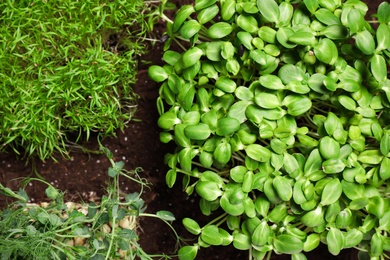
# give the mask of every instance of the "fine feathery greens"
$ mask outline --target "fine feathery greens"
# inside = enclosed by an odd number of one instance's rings
[[[137,97],[131,87],[135,82],[137,67],[137,56],[145,51],[145,46],[142,42],[148,31],[154,24],[158,13],[155,6],[146,1],[75,1],[71,0],[37,1],[9,0],[0,3],[0,82],[0,150],[13,149],[18,153],[23,153],[27,156],[36,155],[41,159],[50,158],[55,150],[66,156],[66,143],[68,133],[76,133],[79,139],[83,134],[87,139],[92,131],[98,131],[107,134],[114,134],[115,129],[124,127],[125,123],[130,120],[135,110]]]
[[[175,151],[166,155],[165,160],[170,168],[165,177],[169,188],[174,185],[179,174],[183,176],[183,189],[190,195],[195,192],[201,197],[200,208],[206,216],[218,209],[223,213],[202,227],[194,219],[186,218],[182,221],[188,231],[198,236],[198,241],[179,250],[180,259],[193,260],[202,247],[232,245],[239,250],[248,250],[250,259],[269,259],[272,253],[292,255],[292,259],[307,259],[304,253],[316,249],[320,243],[326,244],[330,253],[337,256],[344,248],[358,248],[360,259],[385,259],[390,251],[390,112],[390,80],[388,76],[390,58],[390,6],[387,1],[380,4],[374,19],[369,21],[367,3],[357,0],[296,0],[292,1],[272,0],[196,0],[194,5],[184,5],[177,12],[173,21],[168,20],[163,66],[153,65],[148,69],[150,78],[161,84],[157,105],[160,116],[158,124],[163,130],[159,138],[165,143],[172,141],[177,145]]]
[[[34,181],[39,181],[48,185],[45,193],[49,202],[34,204],[27,203],[29,198],[25,190],[21,188],[17,193],[5,187],[0,184],[0,192],[16,201],[0,212],[0,253],[1,259],[38,259],[42,260],[55,259],[67,259],[71,260],[82,259],[102,260],[121,259],[141,259],[150,260],[154,258],[169,259],[169,256],[161,254],[147,254],[138,243],[139,238],[138,234],[139,218],[156,218],[166,223],[170,227],[178,242],[179,238],[170,223],[176,218],[168,211],[162,210],[153,214],[144,212],[146,208],[141,197],[143,190],[149,184],[138,175],[142,169],[138,168],[131,171],[125,169],[122,161],[117,162],[113,161],[113,155],[107,148],[102,146],[112,165],[108,170],[110,181],[107,187],[107,194],[95,202],[78,204],[73,202],[64,202],[64,194],[48,183],[40,179],[26,179],[22,182],[26,185]],[[124,178],[139,184],[141,188],[140,192],[128,193],[121,192],[120,184]]]

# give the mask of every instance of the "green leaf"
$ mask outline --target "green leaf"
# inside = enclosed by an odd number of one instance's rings
[[[214,4],[200,11],[197,15],[197,19],[200,24],[204,24],[212,20],[218,15],[219,11],[219,10],[218,6]]]
[[[235,90],[237,86],[236,82],[225,76],[220,76],[216,82],[215,81],[215,86],[221,90],[227,93],[234,93]]]
[[[53,200],[55,200],[60,194],[58,190],[52,186],[49,186],[49,187],[45,189],[45,193],[47,197]]]
[[[183,171],[187,171],[190,172],[192,167],[192,163],[193,153],[192,148],[185,148],[180,151],[178,156],[178,160]]]
[[[377,47],[376,50],[378,52],[390,48],[390,26],[385,24],[380,24],[377,29],[376,32]]]
[[[339,95],[338,98],[339,103],[345,108],[351,111],[355,111],[356,109],[356,103],[351,97],[344,95]]]
[[[164,52],[163,56],[163,60],[168,64],[172,66],[173,66],[180,60],[181,56],[181,54],[175,51],[169,50],[168,50]]]
[[[384,240],[383,236],[378,232],[377,232],[373,234],[373,235],[370,242],[370,256],[372,257],[371,259],[375,257],[379,257],[382,256],[383,252],[383,248]]]
[[[196,125],[189,125],[185,127],[184,132],[187,138],[194,140],[205,140],[210,136],[211,132],[211,131],[208,125],[203,123],[200,123]]]
[[[320,169],[322,164],[322,159],[320,155],[320,153],[318,149],[314,149],[309,155],[309,156],[306,161],[304,168],[304,170],[305,176],[309,176],[314,172]]]
[[[249,144],[245,149],[247,155],[254,160],[261,162],[266,162],[270,160],[271,156],[271,152],[266,148],[258,144]]]
[[[348,30],[345,26],[338,24],[333,24],[326,27],[322,30],[321,30],[320,34],[325,36],[330,39],[335,40],[343,40],[347,38],[348,36]]]
[[[158,122],[157,122],[159,127],[165,130],[169,130],[175,125],[181,122],[181,120],[177,118],[176,113],[172,111],[167,111],[159,117]]]
[[[168,74],[163,67],[156,65],[151,65],[148,70],[148,74],[149,78],[156,82],[162,82],[168,78]]]
[[[379,150],[365,150],[359,154],[357,159],[362,163],[366,164],[377,165],[375,164],[380,164],[383,158],[383,156]]]
[[[333,174],[342,172],[345,168],[346,166],[344,162],[340,159],[327,159],[329,160],[325,160],[322,164],[322,168],[325,173],[329,174]]]
[[[241,31],[237,33],[237,37],[242,45],[249,50],[253,50],[253,44],[252,46],[253,37],[249,32],[245,31]]]
[[[189,39],[199,32],[201,28],[201,24],[197,21],[192,19],[191,20],[184,22],[181,28],[180,29],[180,35],[185,39]]]
[[[245,31],[251,34],[257,33],[258,29],[258,23],[254,16],[241,14],[237,17],[236,22],[239,27]]]
[[[270,243],[271,238],[273,233],[270,226],[268,225],[267,221],[263,220],[262,220],[255,229],[252,235],[252,242],[255,246],[259,247],[267,244]]]
[[[219,184],[215,182],[209,181],[199,181],[196,186],[196,192],[203,198],[208,201],[213,201],[220,197],[223,193],[220,189]]]
[[[352,228],[345,233],[344,238],[345,236],[344,244],[344,248],[351,248],[357,246],[363,239],[363,233],[359,230],[355,228]]]
[[[242,233],[236,232],[234,232],[233,235],[233,245],[236,249],[243,250],[249,250],[251,247],[251,240],[250,236],[247,235]]]
[[[195,246],[184,246],[179,249],[178,254],[180,260],[194,260],[196,257],[198,249],[199,251],[199,246],[197,245],[193,245]]]
[[[232,155],[232,151],[231,146],[229,143],[225,142],[222,142],[218,144],[213,154],[215,161],[216,161],[221,164],[224,165],[230,161]]]
[[[212,5],[213,5],[218,1],[216,0],[195,0],[195,4],[194,7],[196,11],[199,11],[205,8],[207,8]]]
[[[341,22],[339,18],[331,11],[327,9],[323,8],[321,8],[317,10],[314,15],[321,23],[328,25],[340,24]]]
[[[283,100],[282,104],[286,106],[287,106],[287,113],[293,116],[299,116],[305,113],[311,109],[312,105],[312,104],[311,100],[307,97],[303,95],[287,95]]]
[[[344,236],[342,232],[338,229],[333,227],[330,227],[330,229],[327,234],[326,239],[326,240],[328,247],[329,252],[334,255],[338,255],[343,248],[344,246]]]
[[[374,77],[378,82],[384,82],[387,78],[387,67],[386,62],[383,56],[378,54],[374,54],[370,60],[370,67],[372,74]],[[390,38],[389,36],[389,40],[390,42]]]
[[[348,10],[347,20],[347,24],[346,24],[349,28],[351,33],[354,34],[364,29],[365,24],[366,22],[363,15],[359,10],[355,8],[349,11]],[[342,13],[347,12],[348,9],[346,9],[342,11],[344,12]]]
[[[303,251],[305,252],[309,252],[313,250],[319,246],[321,239],[320,240],[320,235],[316,233],[313,233],[309,234],[304,242]]]
[[[378,21],[382,24],[388,24],[390,21],[390,4],[388,2],[384,1],[379,5],[377,13],[378,17]]]
[[[267,74],[269,75],[266,75],[260,76],[259,81],[261,85],[269,89],[274,90],[281,90],[285,89],[285,87],[279,77],[275,75]]]
[[[318,0],[305,0],[303,1],[306,7],[309,11],[310,13],[314,14],[315,12],[318,8],[319,7]]]
[[[261,26],[258,31],[258,36],[264,41],[269,43],[274,44],[276,39],[276,33],[275,29],[265,25],[263,26]]]
[[[276,224],[280,223],[284,220],[288,213],[287,212],[287,207],[286,203],[279,203],[275,205],[275,206],[268,215],[268,220]]]
[[[221,2],[221,16],[223,20],[227,21],[231,19],[234,15],[236,12],[236,1],[234,0],[227,0]]]
[[[374,215],[378,218],[382,218],[386,210],[386,204],[385,199],[379,196],[374,196],[370,198],[369,197],[369,202],[367,206],[366,207],[367,212],[368,212]]]
[[[337,141],[332,138],[328,136],[324,136],[319,142],[319,150],[323,158],[328,159],[335,159],[339,157],[340,153],[340,145]]]
[[[223,22],[218,22],[209,27],[208,32],[209,37],[210,37],[213,39],[220,39],[228,35],[233,31],[233,27],[229,23]]]
[[[299,81],[301,82],[304,78],[304,73],[302,69],[302,68],[299,67],[292,64],[287,64],[285,65],[284,65],[279,69],[278,74],[279,77],[284,84],[287,84],[291,82],[292,81]]]
[[[287,27],[280,27],[276,34],[276,38],[281,45],[287,48],[293,48],[297,45],[295,44],[290,42],[289,39],[289,38],[295,34],[293,30]]]
[[[325,186],[322,192],[321,199],[321,205],[323,205],[323,206],[332,204],[339,200],[340,197],[343,191],[343,188],[338,178],[333,178],[335,179],[330,180]]]
[[[173,32],[177,32],[180,28],[184,22],[191,14],[195,12],[195,10],[193,6],[191,5],[183,5],[176,13],[174,20],[173,27],[172,26]]]
[[[356,34],[355,39],[356,45],[364,54],[369,55],[373,54],[375,50],[375,43],[374,39],[372,35],[369,31],[365,30],[363,31],[361,31]]]
[[[157,216],[161,219],[168,221],[172,221],[176,220],[174,216],[171,212],[165,210],[161,210],[161,211],[156,212],[156,216]]]
[[[273,180],[273,185],[279,197],[284,201],[290,201],[290,200],[292,197],[293,193],[291,184],[289,180],[285,177],[280,176],[276,176]]]
[[[380,144],[380,150],[382,154],[382,155],[387,156],[390,151],[390,134],[386,133],[385,133],[381,139]]]
[[[300,253],[303,249],[303,243],[301,240],[294,236],[287,234],[283,234],[274,238],[273,244],[276,250],[281,253],[286,254],[295,254]]]
[[[381,163],[380,167],[379,174],[382,180],[386,180],[390,178],[390,158],[386,157],[384,157]]]
[[[365,191],[365,186],[361,184],[353,183],[343,180],[341,181],[343,192],[350,200],[352,200],[359,199],[364,197]]]
[[[230,135],[237,131],[240,127],[240,123],[237,119],[233,118],[225,117],[218,120],[217,125],[216,134],[221,136],[225,136]]]
[[[182,56],[182,62],[183,68],[188,68],[196,64],[204,54],[202,50],[200,48],[196,47],[192,47],[186,51]]]
[[[327,38],[323,38],[319,40],[318,44],[314,46],[314,52],[317,59],[323,63],[332,65],[337,61],[338,57],[338,52],[337,47],[334,42]]]
[[[176,181],[177,174],[175,169],[171,169],[167,172],[166,177],[166,182],[169,188],[172,188],[174,184]]]
[[[277,23],[279,22],[280,11],[277,3],[273,0],[257,0],[257,6],[260,12],[264,18],[270,22]]]
[[[195,235],[196,235],[200,234],[202,229],[201,229],[199,225],[196,221],[189,218],[184,218],[182,221],[183,224],[186,229],[191,233]]]
[[[261,107],[264,108],[271,109],[276,108],[281,106],[281,101],[280,101],[278,96],[274,94],[265,92],[261,92],[257,93],[254,99],[256,104]]]

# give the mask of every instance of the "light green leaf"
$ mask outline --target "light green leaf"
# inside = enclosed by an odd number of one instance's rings
[[[236,22],[239,27],[245,31],[251,34],[257,33],[258,29],[258,23],[254,16],[241,14],[237,17]]]
[[[148,74],[149,78],[153,80],[154,81],[158,82],[162,82],[168,78],[168,74],[163,67],[156,65],[151,65],[148,70]]]
[[[375,50],[375,43],[374,39],[372,35],[369,31],[365,30],[358,32],[355,37],[356,46],[361,50],[364,54],[369,55],[373,54]]]
[[[196,47],[192,47],[186,51],[182,56],[182,62],[183,68],[188,68],[196,64],[204,54],[202,50],[200,48]]]
[[[266,162],[270,160],[271,156],[271,152],[266,148],[258,144],[249,144],[245,149],[246,152],[249,157],[257,161],[262,162]]]
[[[234,0],[227,0],[221,2],[221,16],[223,20],[227,21],[231,19],[235,13],[236,11],[236,1]]]
[[[370,60],[370,68],[373,75],[375,79],[379,82],[384,82],[388,77],[387,73],[388,71],[387,67],[386,62],[383,56],[378,54],[374,54]],[[390,38],[389,36],[389,40],[390,42]]]
[[[185,39],[189,39],[199,32],[201,28],[201,24],[197,21],[192,19],[191,20],[184,22],[181,28],[180,29],[180,35]]]
[[[220,39],[228,35],[233,31],[233,27],[229,23],[223,22],[218,22],[209,27],[208,32],[208,34],[211,38],[216,39]]]
[[[330,253],[334,255],[338,255],[343,247],[344,247],[345,239],[343,234],[339,229],[332,227],[331,226],[326,237],[326,241],[328,245],[328,249]]]
[[[199,248],[198,244],[193,246],[184,246],[179,249],[178,254],[180,260],[193,260],[196,258],[197,252]]]
[[[208,125],[203,123],[199,123],[201,124],[191,125],[189,125],[185,127],[184,132],[186,136],[187,137],[193,140],[205,140],[210,136],[211,132],[211,131]]]
[[[199,181],[196,186],[196,192],[203,198],[208,201],[213,201],[220,197],[223,193],[220,189],[219,184],[215,182],[209,181]]]
[[[281,253],[286,254],[295,254],[300,253],[303,249],[303,243],[301,240],[294,236],[287,234],[283,234],[274,238],[273,244],[276,250],[277,250]]]
[[[340,197],[343,191],[342,185],[341,184],[338,178],[333,178],[335,179],[330,180],[325,186],[322,192],[321,199],[321,205],[326,206],[324,205],[329,205],[335,203]]]
[[[324,63],[332,65],[337,61],[338,57],[338,52],[337,47],[334,42],[327,38],[322,38],[314,48],[314,52],[317,59]]]
[[[198,20],[200,24],[204,24],[212,20],[218,15],[219,11],[219,9],[217,5],[212,5],[200,11],[197,15],[197,20]]]
[[[270,22],[277,23],[279,22],[280,11],[277,3],[273,0],[257,0],[257,6],[260,12],[264,17],[266,19]]]
[[[173,32],[177,32],[187,18],[195,11],[194,7],[191,5],[183,5],[177,12],[174,19],[173,28],[172,26]]]

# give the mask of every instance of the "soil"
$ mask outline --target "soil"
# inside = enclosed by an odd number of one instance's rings
[[[126,129],[117,132],[117,137],[103,139],[102,143],[113,152],[115,161],[124,161],[126,169],[132,170],[138,167],[142,167],[141,177],[146,178],[151,184],[150,189],[146,189],[142,196],[148,206],[146,212],[154,213],[160,210],[170,210],[175,216],[177,220],[172,223],[179,235],[191,244],[194,237],[183,228],[180,221],[186,216],[200,221],[200,224],[205,224],[210,217],[203,216],[199,209],[197,196],[188,197],[180,188],[180,179],[173,188],[168,188],[165,182],[165,174],[168,169],[164,162],[164,155],[173,150],[173,146],[161,143],[159,139],[159,129],[157,125],[158,114],[155,103],[158,96],[159,86],[147,78],[147,69],[150,64],[162,64],[162,45],[157,42],[148,54],[140,58],[138,79],[134,89],[139,96],[138,108],[134,118],[138,120],[129,122]],[[20,158],[15,154],[11,152],[0,155],[0,182],[5,186],[15,190],[20,188],[20,180],[28,176],[36,178],[37,173],[62,191],[66,191],[66,199],[74,201],[88,200],[91,193],[96,193],[97,197],[104,195],[106,183],[108,179],[107,170],[110,164],[105,155],[90,153],[89,154],[75,151],[70,154],[70,159],[56,158],[58,160],[37,161],[33,164]],[[161,221],[151,218],[141,218],[140,223],[140,245],[147,252],[151,254],[159,254],[164,253],[170,255],[175,253],[175,239],[171,230]],[[211,247],[200,250],[197,259],[247,259],[247,251],[239,251],[231,247]],[[325,245],[307,255],[308,259],[357,259],[355,250],[344,250],[337,256],[330,255]],[[32,182],[26,188],[32,202],[40,202],[45,200],[44,190],[46,186],[38,182]],[[120,188],[126,192],[134,192],[139,191],[139,185],[129,181],[123,181]],[[89,149],[94,150],[100,149],[95,136],[88,141],[82,144]],[[157,38],[161,37],[164,27],[162,23],[157,25],[154,32]],[[6,206],[10,201],[0,195],[0,209]],[[376,10],[380,0],[368,1],[372,10]],[[273,256],[273,259],[290,259],[290,255]],[[184,1],[177,0],[173,2],[178,6],[183,5]]]

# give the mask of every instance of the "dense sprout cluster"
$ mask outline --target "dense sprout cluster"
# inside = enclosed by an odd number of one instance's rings
[[[157,16],[152,12],[144,13],[152,8],[139,1],[80,1],[3,1],[0,5],[0,34],[1,38],[0,59],[0,137],[1,149],[13,149],[28,156],[37,155],[42,159],[51,157],[54,151],[66,154],[67,133],[85,134],[88,139],[91,131],[98,131],[113,135],[115,128],[123,128],[125,123],[132,117],[136,103],[136,97],[131,87],[135,82],[137,61],[136,56],[144,52],[145,48],[140,39],[145,37],[148,27],[148,18]]]
[[[192,246],[184,246],[179,252],[180,259],[194,259],[199,248],[211,245],[227,245],[231,243],[239,250],[249,250],[251,258],[262,259],[273,252],[293,255],[293,259],[306,259],[303,253],[315,249],[321,242],[327,244],[330,253],[337,255],[344,248],[359,247],[361,256],[368,255],[373,259],[382,259],[390,248],[390,204],[388,180],[390,176],[390,131],[389,127],[390,85],[387,66],[390,60],[390,6],[386,1],[379,6],[375,27],[365,20],[368,5],[358,0],[305,0],[301,1],[249,0],[197,0],[195,4],[182,6],[168,27],[163,66],[152,65],[149,70],[150,77],[161,84],[157,105],[160,115],[158,123],[163,130],[160,137],[162,142],[175,141],[176,151],[165,156],[170,169],[165,178],[170,187],[175,183],[178,173],[183,174],[183,187],[188,194],[195,192],[201,196],[200,207],[204,214],[209,215],[219,207],[225,212],[202,228],[194,219],[184,219],[183,224],[191,232],[200,236],[198,242]],[[171,43],[182,47],[182,52],[171,50]]]

